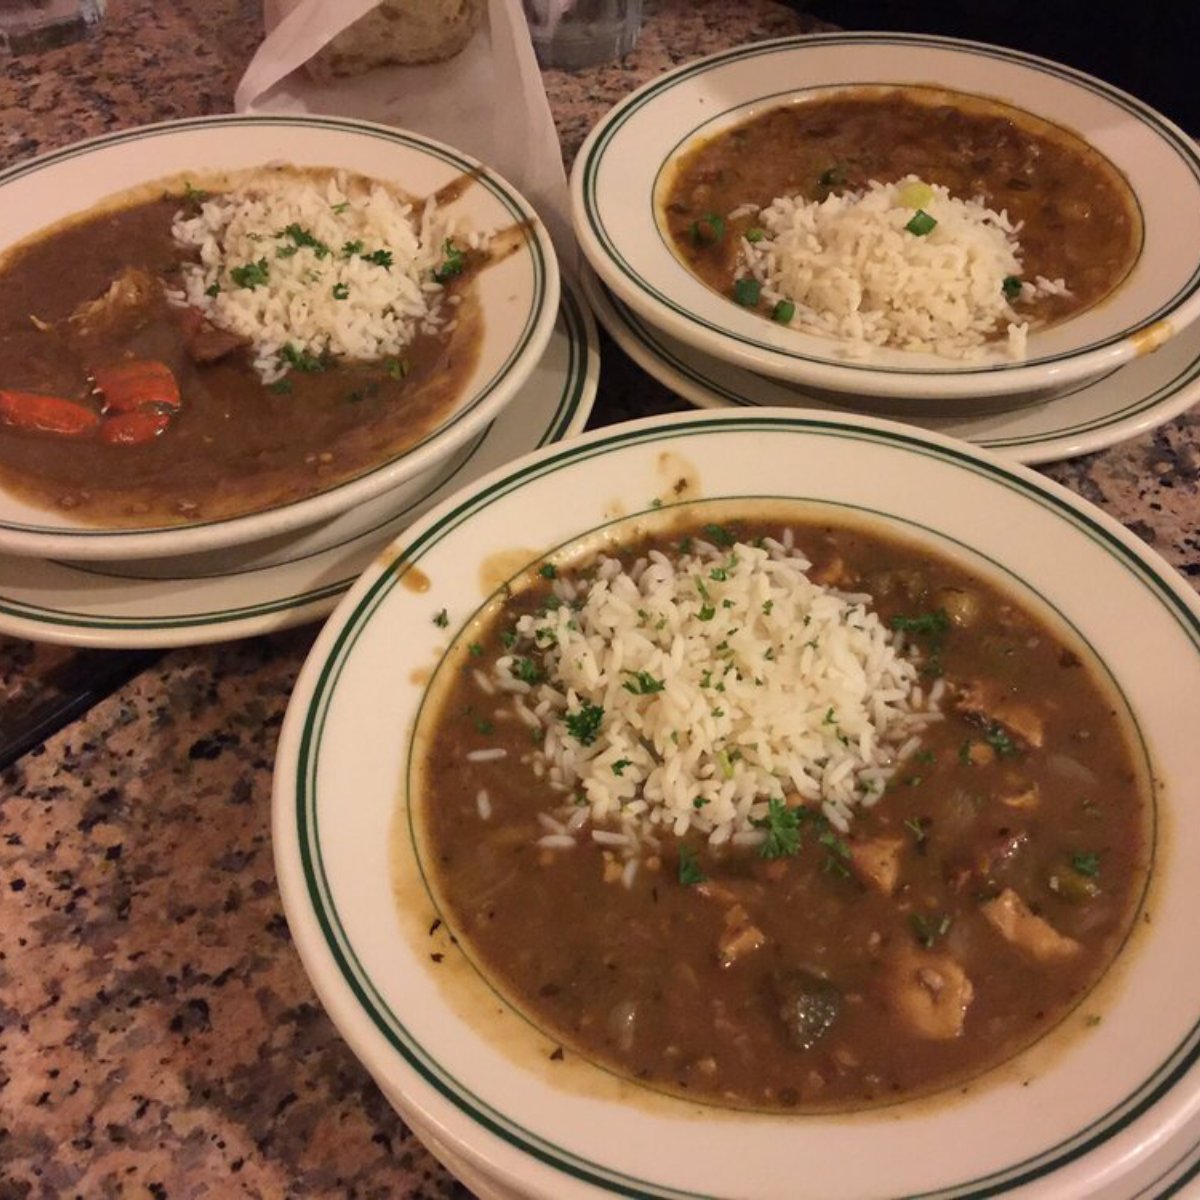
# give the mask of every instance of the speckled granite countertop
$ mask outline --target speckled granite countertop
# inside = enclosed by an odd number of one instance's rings
[[[275,740],[291,685],[314,634],[302,631],[247,642],[171,652],[0,776],[0,1200],[53,1197],[384,1197],[413,1200],[466,1196],[398,1120],[325,1018],[292,950],[275,888],[269,841],[269,796]],[[178,116],[223,111],[261,34],[258,0],[113,0],[102,38],[0,64],[0,166],[102,131]],[[1055,465],[1046,473],[1118,516],[1200,586],[1200,411],[1193,410],[1157,431],[1098,455]],[[773,0],[649,0],[641,45],[623,64],[573,76],[549,71],[547,83],[564,146],[571,155],[596,117],[631,87],[676,62],[728,45],[812,26]],[[679,406],[605,342],[599,420]],[[11,714],[64,653],[0,638],[0,719]]]

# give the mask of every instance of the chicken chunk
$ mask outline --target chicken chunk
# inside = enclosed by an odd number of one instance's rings
[[[1024,786],[1015,788],[1001,797],[1001,802],[1008,807],[1022,811],[1032,811],[1040,805],[1040,791],[1037,782],[1031,782]]]
[[[1061,934],[1046,920],[1032,912],[1018,894],[1010,888],[1006,888],[997,897],[984,903],[981,910],[988,921],[1010,944],[1038,962],[1060,962],[1074,957],[1081,949],[1078,942]]]
[[[974,987],[960,964],[951,955],[905,947],[887,962],[884,984],[891,1008],[915,1036],[930,1040],[952,1040],[962,1035],[967,1011],[974,997]]]
[[[136,328],[150,317],[161,298],[161,288],[151,275],[139,268],[127,268],[116,277],[103,295],[93,300],[82,303],[70,314],[69,321],[74,331],[86,337],[100,337]]]
[[[1044,723],[1040,715],[1028,704],[1008,695],[997,694],[995,690],[980,682],[973,682],[960,688],[954,707],[959,714],[982,726],[999,725],[1011,736],[1028,747],[1039,748],[1044,744]]]
[[[718,940],[718,959],[722,967],[728,968],[745,956],[761,948],[766,942],[765,936],[759,928],[753,924],[747,911],[741,904],[735,904],[725,912],[725,928]]]
[[[850,865],[856,876],[864,883],[885,895],[890,895],[894,892],[899,876],[901,851],[905,843],[901,836],[884,836],[859,840],[849,843]]]

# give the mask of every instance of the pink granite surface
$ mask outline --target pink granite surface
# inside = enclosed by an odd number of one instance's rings
[[[291,686],[313,636],[305,630],[249,642],[174,651],[0,777],[0,1200],[64,1197],[372,1197],[415,1200],[466,1196],[395,1116],[324,1017],[291,946],[275,886],[269,839],[269,797],[275,740]],[[110,0],[110,20],[99,39],[0,65],[0,166],[95,133],[155,120],[224,110],[261,33],[257,0]],[[1047,473],[1117,516],[1200,583],[1200,412],[1194,410],[1158,431],[1104,453],[1057,465]],[[574,76],[550,71],[546,83],[568,155],[606,106],[655,72],[709,50],[803,28],[801,18],[772,0],[647,0],[646,28],[638,48],[624,63]],[[602,419],[680,405],[606,344]],[[0,713],[10,711],[60,653],[0,638]]]

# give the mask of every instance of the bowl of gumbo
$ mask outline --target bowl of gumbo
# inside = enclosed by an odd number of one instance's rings
[[[1115,524],[1036,476],[939,437],[864,418],[770,410],[649,420],[529,458],[469,489],[409,532],[348,596],[312,653],[289,710],[277,762],[275,823],[283,898],[300,952],[333,1018],[403,1113],[472,1167],[522,1195],[679,1194],[790,1197],[800,1161],[816,1195],[845,1196],[1026,1184],[1053,1193],[1068,1171],[1088,1178],[1155,1170],[1155,1132],[1195,1106],[1200,973],[1185,966],[1195,885],[1177,866],[1200,838],[1200,818],[1181,800],[1200,762],[1183,717],[1200,678],[1200,604],[1170,569]]]

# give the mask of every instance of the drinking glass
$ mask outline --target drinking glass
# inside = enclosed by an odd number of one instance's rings
[[[522,0],[536,55],[541,65],[571,70],[594,65],[619,57],[629,52],[636,42],[641,24],[642,0]]]
[[[106,0],[0,0],[0,55],[40,50],[74,41],[97,30],[105,14]]]

